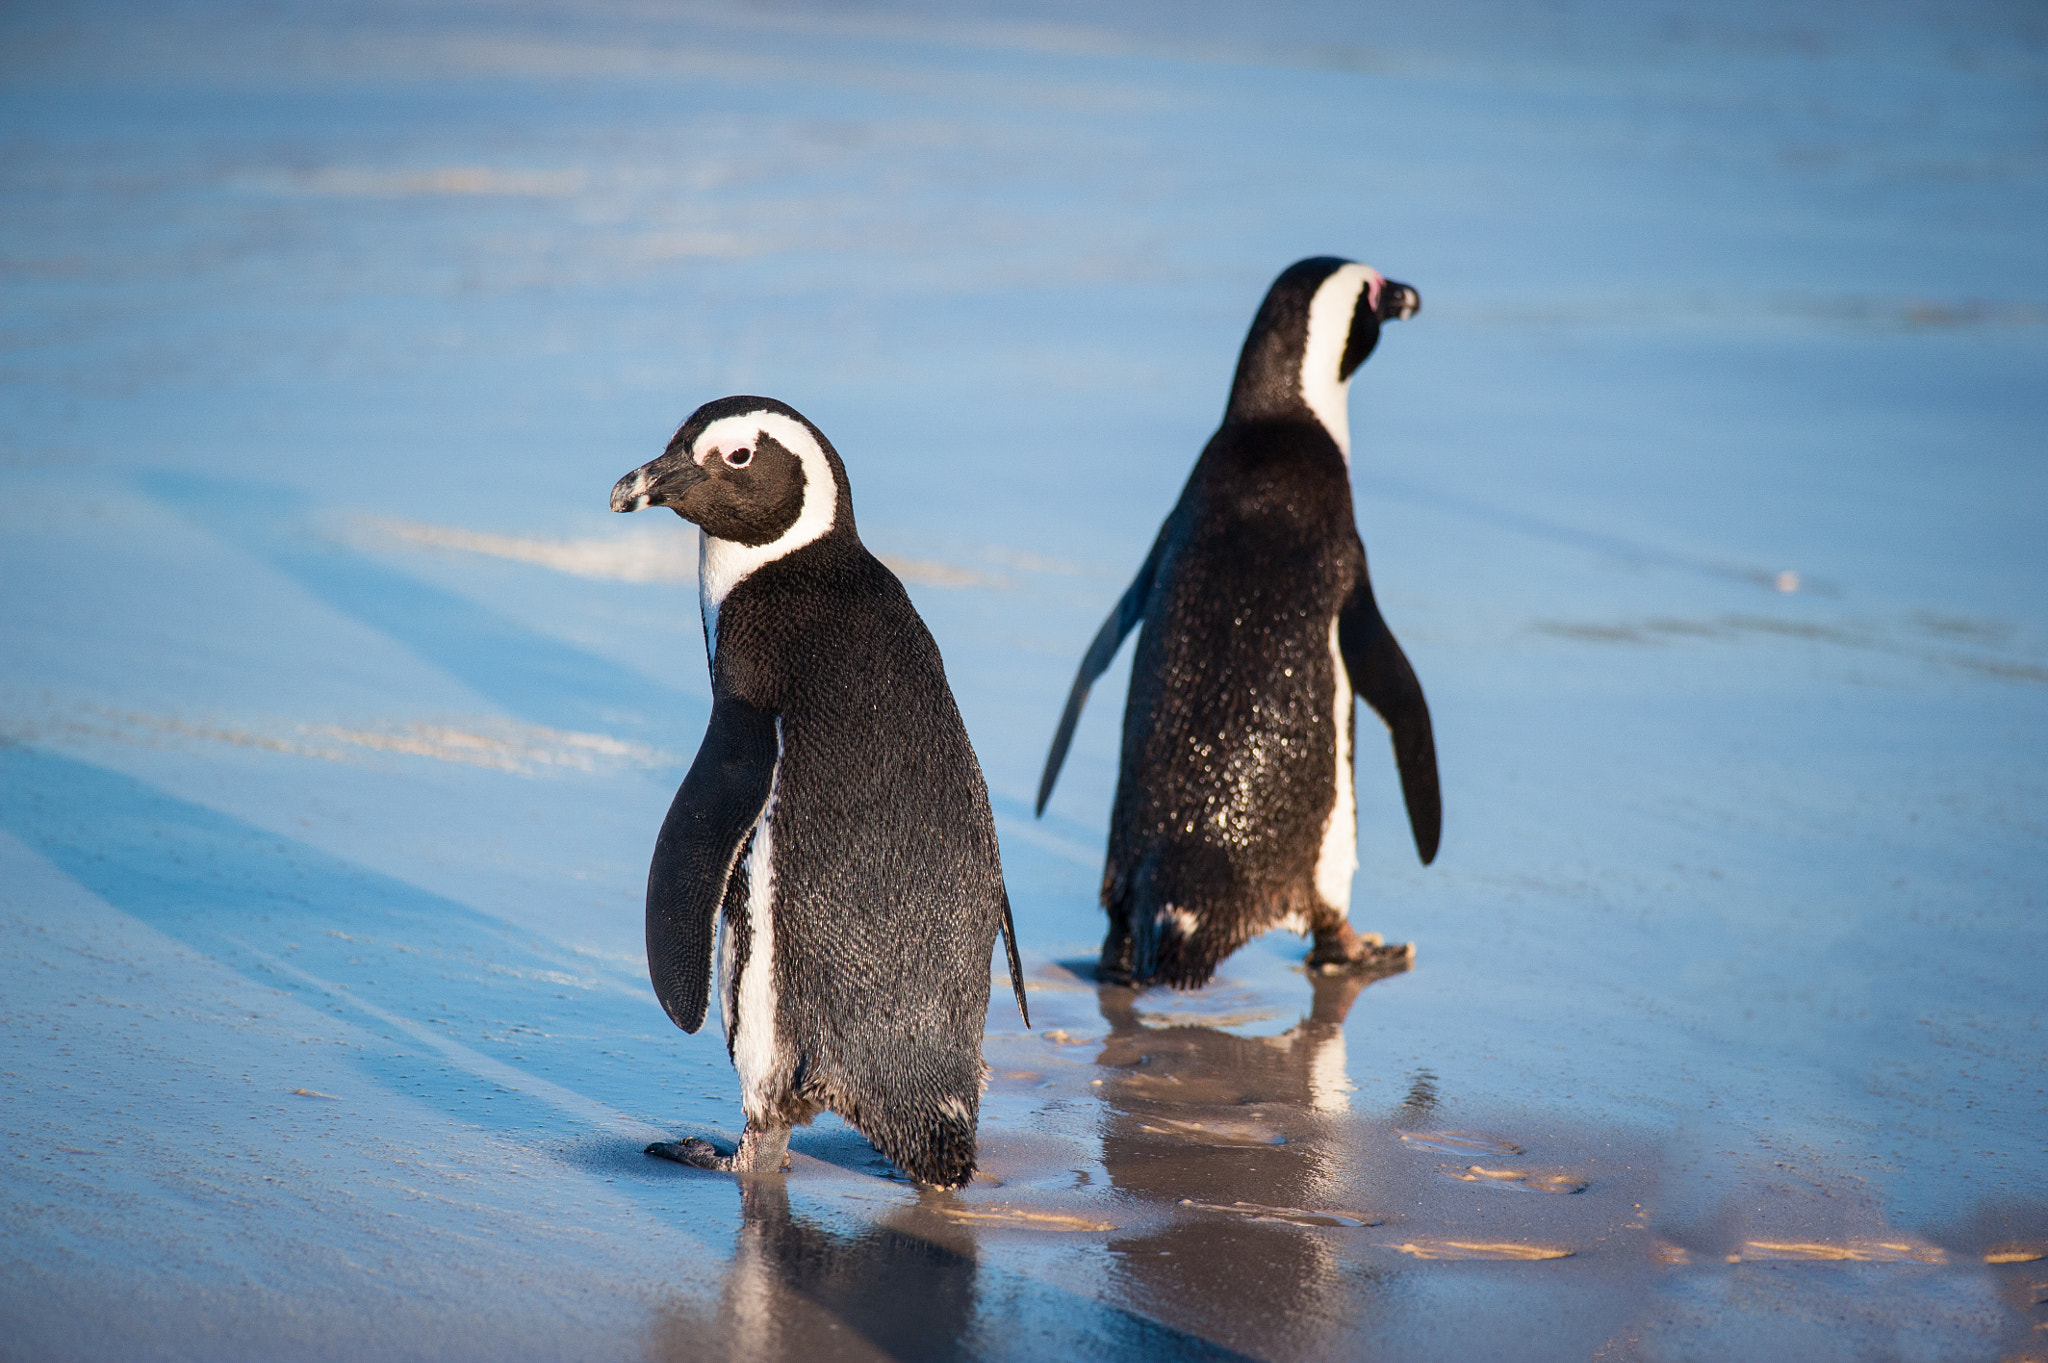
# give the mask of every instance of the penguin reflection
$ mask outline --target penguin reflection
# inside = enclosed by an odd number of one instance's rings
[[[1099,1090],[1111,1111],[1104,1127],[1103,1160],[1113,1184],[1121,1193],[1176,1207],[1179,1213],[1166,1228],[1110,1244],[1132,1309],[1177,1321],[1211,1340],[1265,1354],[1313,1356],[1335,1340],[1327,1331],[1339,1272],[1330,1225],[1313,1214],[1344,1207],[1346,1137],[1339,1119],[1349,1108],[1343,1023],[1358,993],[1376,976],[1315,977],[1311,1015],[1281,1037],[1243,1037],[1202,1025],[1147,1026],[1140,1019],[1141,993],[1109,986],[1099,990],[1100,1013],[1112,1029],[1097,1063],[1122,1072]]]
[[[757,1360],[889,1357],[904,1360],[952,1360],[966,1357],[974,1313],[977,1266],[972,1240],[965,1234],[909,1233],[885,1224],[852,1236],[837,1234],[791,1211],[785,1179],[771,1175],[741,1179],[742,1226],[713,1325],[678,1307],[659,1316],[648,1355],[659,1362],[720,1358]]]

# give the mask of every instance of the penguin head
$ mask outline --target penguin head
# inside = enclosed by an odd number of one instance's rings
[[[1281,274],[1268,291],[1244,343],[1225,421],[1251,421],[1311,417],[1322,425],[1348,459],[1348,384],[1377,344],[1382,323],[1412,317],[1421,309],[1419,293],[1411,286],[1386,279],[1373,268],[1330,256],[1300,260]]]
[[[830,533],[837,526],[852,530],[850,494],[842,462],[820,430],[787,404],[768,398],[736,395],[703,405],[679,428],[662,455],[621,478],[612,489],[610,506],[614,512],[633,512],[652,505],[665,506],[700,527],[707,538],[747,547],[773,558]]]

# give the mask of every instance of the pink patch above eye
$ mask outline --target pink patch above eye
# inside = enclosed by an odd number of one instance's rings
[[[1385,279],[1377,271],[1367,267],[1366,272],[1367,281],[1366,288],[1368,307],[1374,314],[1378,313],[1380,296]]]

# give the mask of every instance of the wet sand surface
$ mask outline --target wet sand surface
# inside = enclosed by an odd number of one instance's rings
[[[2048,30],[2028,7],[1184,7],[450,4],[249,6],[16,6],[0,27],[0,1358],[1006,1358],[2048,1360],[2048,1065],[2042,883],[2048,863],[2048,386]],[[835,1118],[797,1132],[789,1174],[743,1182],[642,1156],[655,1138],[737,1135],[738,1090],[717,1029],[677,1033],[647,987],[639,906],[649,847],[708,712],[690,532],[606,516],[605,494],[701,400],[735,390],[781,395],[818,421],[848,460],[863,537],[901,575],[936,636],[991,788],[1033,999],[1028,1031],[996,979],[979,1180],[955,1194],[920,1193]],[[1354,482],[1376,588],[1434,708],[1448,817],[1438,863],[1415,865],[1390,761],[1362,729],[1355,926],[1418,947],[1414,969],[1378,979],[1308,977],[1286,933],[1257,940],[1195,994],[1099,988],[1090,974],[1125,666],[1101,681],[1043,821],[1029,801],[1074,663],[1136,566],[1216,417],[1250,310],[1283,264],[1322,251],[1357,256],[1420,288],[1424,313],[1388,333],[1353,390]]]

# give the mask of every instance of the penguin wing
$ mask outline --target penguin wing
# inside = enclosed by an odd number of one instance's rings
[[[650,867],[646,899],[646,943],[650,975],[657,997],[673,1022],[688,1033],[697,1032],[705,1018],[709,999],[716,921],[734,865],[769,799],[780,748],[777,717],[745,700],[729,694],[715,701],[703,743],[663,822]]]
[[[1437,853],[1441,828],[1441,801],[1431,719],[1423,691],[1410,664],[1378,610],[1365,567],[1362,561],[1350,596],[1339,614],[1339,647],[1355,692],[1372,707],[1389,729],[1412,832],[1421,861],[1428,865]]]
[[[1016,932],[1005,885],[1003,890],[1000,928],[1005,948],[1010,978],[1025,1028],[1030,1029],[1029,1014],[1020,956],[1016,941]]]
[[[1066,756],[1077,722],[1093,682],[1108,668],[1126,635],[1142,619],[1166,538],[1166,530],[1163,526],[1143,565],[1117,605],[1102,626],[1081,663],[1051,745],[1037,797],[1035,814],[1041,816]]]

